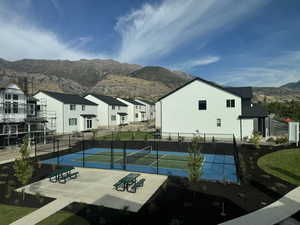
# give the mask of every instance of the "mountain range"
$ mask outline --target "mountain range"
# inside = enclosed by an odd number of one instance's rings
[[[29,92],[33,93],[39,90],[48,90],[67,93],[75,93],[79,94],[90,93],[94,93],[128,98],[135,97],[140,97],[154,101],[160,97],[192,79],[192,75],[179,71],[171,70],[163,67],[155,66],[143,66],[135,64],[122,63],[109,59],[94,59],[88,60],[84,59],[76,61],[64,60],[39,60],[27,59],[15,61],[8,61],[0,58],[0,82],[12,81],[17,82],[22,78],[26,77],[28,81]],[[256,102],[257,101],[271,101],[300,100],[300,80],[299,82],[286,84],[281,87],[253,87]]]

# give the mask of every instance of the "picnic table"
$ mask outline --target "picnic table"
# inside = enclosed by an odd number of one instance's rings
[[[114,188],[115,187],[117,191],[125,191],[125,188],[128,192],[129,190],[129,186],[131,185],[135,185],[137,181],[137,177],[141,176],[140,175],[139,173],[131,173],[127,175],[121,179],[116,183],[114,184]]]
[[[59,170],[57,170],[51,173],[48,177],[49,177],[49,181],[52,182],[66,183],[66,180],[69,178],[74,179],[72,178],[77,178],[79,172],[71,172],[76,168],[72,167],[66,167]]]

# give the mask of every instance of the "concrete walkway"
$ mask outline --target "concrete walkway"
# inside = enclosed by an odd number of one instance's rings
[[[265,207],[253,212],[243,216],[225,222],[220,224],[221,225],[272,225],[280,222],[291,216],[300,210],[300,187],[298,187],[288,193],[277,201]]]
[[[66,198],[59,198],[61,199],[57,199],[44,206],[39,209],[36,210],[30,214],[23,217],[16,221],[10,224],[13,225],[33,225],[38,223],[57,212],[64,208],[68,205],[73,202],[73,200]]]

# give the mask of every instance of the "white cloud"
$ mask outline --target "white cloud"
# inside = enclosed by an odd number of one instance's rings
[[[224,26],[231,27],[236,23],[240,22],[242,18],[267,2],[259,0],[244,1],[228,0],[224,1],[216,0],[165,0],[159,5],[144,4],[141,8],[134,11],[125,16],[120,17],[114,29],[119,32],[122,40],[121,47],[119,54],[119,60],[129,62],[146,61],[169,53],[187,41],[197,37],[200,46],[213,31],[216,36]]]
[[[196,67],[203,66],[214,63],[218,62],[220,59],[220,57],[216,56],[207,56],[209,57],[204,57],[199,59],[195,59],[191,60],[171,66],[171,68],[173,68],[177,70],[181,70],[186,71],[192,69]]]
[[[291,52],[287,52],[283,53],[279,56],[272,58],[257,59],[262,62],[252,67],[243,67],[230,71],[225,72],[222,76],[218,76],[219,82],[225,85],[244,86],[280,86],[290,82],[294,82],[300,80],[300,51],[295,51]]]
[[[60,40],[56,34],[52,32],[40,29],[26,21],[26,19],[20,15],[17,15],[15,11],[9,9],[5,5],[0,3],[0,25],[1,29],[0,42],[0,57],[10,60],[16,60],[25,58],[38,59],[66,59],[75,60],[83,58],[106,58],[102,55],[96,55],[80,50],[81,46],[90,41],[90,38],[79,38],[76,44],[67,43]]]

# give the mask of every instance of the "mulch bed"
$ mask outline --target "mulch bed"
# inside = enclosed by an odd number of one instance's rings
[[[242,180],[240,184],[206,181],[202,180],[195,185],[190,186],[186,178],[176,177],[169,177],[167,182],[138,213],[131,213],[126,210],[115,210],[103,207],[91,206],[79,203],[74,203],[65,208],[87,219],[92,224],[172,224],[176,225],[185,224],[216,224],[248,213],[263,207],[273,202],[295,188],[295,186],[278,178],[266,173],[259,168],[256,163],[258,158],[264,155],[281,149],[278,147],[274,148],[266,147],[257,150],[248,145],[239,147],[239,155],[242,172]],[[7,197],[7,182],[13,180],[16,187],[20,186],[13,175],[12,162],[4,165],[0,165],[0,203],[15,205],[19,206],[40,207],[53,200],[49,198],[27,195],[25,201],[22,200],[22,195],[12,192],[11,196]],[[35,164],[35,171],[33,177],[30,182],[34,182],[46,177],[53,169],[51,165],[44,165],[40,168]],[[299,213],[294,216],[299,217]]]

